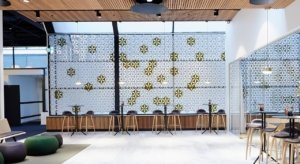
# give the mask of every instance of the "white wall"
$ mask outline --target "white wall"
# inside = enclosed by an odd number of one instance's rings
[[[0,119],[3,118],[4,118],[4,86],[3,67],[4,63],[3,60],[3,17],[2,13],[3,14],[2,10],[0,10]]]
[[[284,9],[271,9],[268,11],[269,19],[269,26],[268,31],[267,28],[267,10],[263,9],[244,9],[239,12],[234,18],[228,26],[226,33],[226,51],[227,63],[231,62],[237,58],[244,57],[249,55],[256,50],[263,47],[267,44],[267,31],[269,35],[269,43],[273,41],[277,40],[291,33],[300,28],[300,21],[298,12],[300,8],[300,0],[296,0],[290,5]]]

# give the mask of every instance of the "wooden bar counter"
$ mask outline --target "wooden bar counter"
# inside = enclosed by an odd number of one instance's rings
[[[195,114],[181,114],[180,117],[182,128],[182,129],[189,130],[194,130],[196,127],[196,123],[197,115]],[[63,116],[48,116],[46,120],[46,127],[47,131],[61,131],[62,126]],[[109,120],[110,116],[108,115],[94,115],[95,129],[98,131],[104,131],[108,130],[109,124]],[[150,130],[152,129],[152,125],[153,115],[137,115],[139,130]],[[224,125],[222,125],[221,118],[220,116],[219,119],[219,129],[224,129]],[[203,116],[205,119],[204,124],[207,125],[208,123],[208,115]],[[79,116],[78,122],[80,122],[80,117],[82,116]],[[126,115],[124,115],[124,121],[125,123],[125,119]],[[215,123],[214,125],[213,123],[213,127],[216,127]],[[226,121],[226,115],[225,117],[224,115],[225,119]]]

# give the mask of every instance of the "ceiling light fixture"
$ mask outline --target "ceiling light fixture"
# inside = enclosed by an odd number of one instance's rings
[[[269,14],[268,16],[268,10],[270,9],[267,9],[267,47],[265,48],[267,48],[266,52],[267,50],[266,55],[267,53],[267,59],[266,59],[268,63],[269,57],[269,39],[268,41],[269,37],[268,39],[269,33],[269,22],[268,18]],[[262,69],[262,73],[266,75],[268,75],[272,74],[272,69],[269,65],[267,66]]]
[[[134,0],[137,2],[131,7],[131,11],[143,14],[160,14],[167,11],[167,8],[163,5],[161,4],[163,0]]]
[[[96,15],[99,19],[103,17],[102,16],[99,10],[96,10]]]
[[[23,0],[23,3],[29,3],[31,1],[29,0]]]
[[[219,10],[217,9],[215,9],[213,15],[214,13],[214,15],[216,18],[219,14]]]
[[[250,2],[249,0],[250,4],[257,5],[265,5],[274,3],[275,0],[250,0]]]
[[[36,18],[40,18],[40,11],[38,10],[36,11],[35,12]]]
[[[0,6],[10,6],[12,4],[7,0],[0,0]]]

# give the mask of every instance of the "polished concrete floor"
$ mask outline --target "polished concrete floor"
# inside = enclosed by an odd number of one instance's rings
[[[104,132],[89,132],[86,136],[81,133],[76,133],[72,137],[69,132],[63,133],[64,141],[65,144],[91,144],[91,145],[65,162],[65,164],[129,164],[209,164],[248,164],[252,163],[258,154],[258,149],[253,147],[251,157],[247,161],[245,158],[245,139],[240,139],[239,136],[228,133],[221,132],[217,135],[213,133],[209,133],[201,134],[201,132],[189,131],[184,131],[182,132],[178,132],[174,135],[164,132],[159,135],[151,132],[144,132],[134,133],[130,135],[122,134],[117,134],[115,137],[112,133]]]

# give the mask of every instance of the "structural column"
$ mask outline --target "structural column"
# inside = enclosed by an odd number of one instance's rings
[[[3,68],[4,68],[3,45],[3,37],[4,39],[3,32],[3,12],[4,11],[0,10],[0,119],[4,118],[4,73]]]

